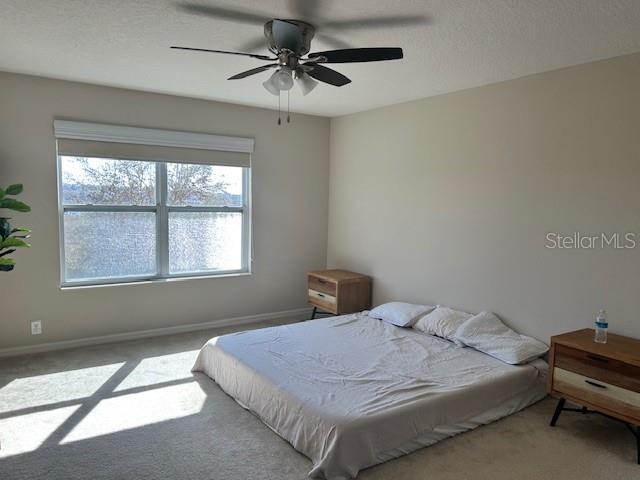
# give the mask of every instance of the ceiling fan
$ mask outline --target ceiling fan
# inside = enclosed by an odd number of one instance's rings
[[[329,29],[358,29],[372,27],[396,26],[421,23],[426,19],[422,16],[401,16],[347,19],[332,21],[323,20],[320,14],[320,0],[289,0],[288,4],[292,13],[307,18],[315,23],[294,19],[269,18],[263,15],[236,9],[191,3],[180,4],[179,8],[188,13],[244,23],[264,25],[264,38],[252,39],[246,49],[250,51],[265,45],[272,55],[265,55],[254,53],[176,46],[170,46],[173,49],[245,56],[259,60],[273,62],[230,76],[229,80],[241,79],[269,70],[276,70],[263,84],[266,90],[279,97],[281,92],[289,92],[296,81],[304,96],[308,94],[321,82],[340,87],[351,82],[350,78],[324,65],[343,63],[370,62],[399,59],[403,58],[402,48],[393,47],[371,48],[345,48],[310,53],[312,39],[316,36],[317,30],[314,24]],[[335,46],[349,46],[344,42],[324,33],[319,33],[320,39]]]
[[[277,71],[263,84],[270,93],[277,95],[283,90],[290,90],[294,83],[292,75],[297,79],[304,95],[314,89],[318,80],[338,87],[351,83],[350,79],[336,71],[322,65],[326,63],[342,63],[365,62],[399,59],[403,58],[402,48],[353,48],[310,53],[310,44],[316,30],[311,24],[298,20],[286,20],[274,19],[266,22],[264,28],[268,47],[275,57],[265,55],[198,48],[171,46],[175,49],[241,55],[257,59],[276,62],[254,68],[229,77],[229,80],[241,79],[273,68]],[[307,58],[302,57],[309,54]]]

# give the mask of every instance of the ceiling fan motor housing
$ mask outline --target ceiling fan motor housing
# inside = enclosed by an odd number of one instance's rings
[[[288,19],[283,21],[296,26],[299,32],[297,40],[300,42],[297,46],[296,51],[294,53],[299,56],[305,55],[310,52],[311,41],[315,34],[315,27],[306,22],[298,20],[290,20]],[[273,34],[273,19],[264,24],[264,33],[269,45],[269,50],[277,56],[282,47],[278,46]]]

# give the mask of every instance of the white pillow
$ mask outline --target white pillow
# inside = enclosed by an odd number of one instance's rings
[[[454,341],[456,330],[467,320],[472,317],[472,314],[441,306],[437,306],[432,312],[424,316],[417,321],[413,328],[430,335],[435,335],[449,340]]]
[[[367,314],[369,316],[400,327],[410,327],[423,315],[433,310],[436,307],[425,305],[419,305],[400,302],[389,302],[376,307]]]
[[[512,365],[530,362],[548,351],[548,345],[533,338],[517,333],[505,325],[495,314],[488,312],[482,312],[463,323],[457,330],[455,334],[455,339],[464,344]]]

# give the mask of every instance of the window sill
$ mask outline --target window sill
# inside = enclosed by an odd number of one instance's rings
[[[60,290],[74,290],[113,287],[163,283],[167,283],[180,282],[192,280],[211,279],[252,276],[252,272],[248,272],[241,272],[221,274],[209,274],[182,276],[159,278],[149,278],[137,280],[130,280],[118,282],[106,283],[89,283],[85,284],[81,283],[73,284],[75,283],[63,284],[60,286]]]

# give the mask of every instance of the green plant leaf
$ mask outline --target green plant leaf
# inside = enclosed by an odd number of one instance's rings
[[[7,195],[12,195],[14,196],[20,194],[23,190],[23,185],[21,184],[13,184],[6,188],[5,193]]]
[[[31,208],[24,203],[10,198],[4,198],[0,200],[0,208],[5,208],[25,213],[30,212]]]
[[[0,238],[3,240],[7,237],[13,232],[11,228],[10,224],[7,219],[3,218],[0,218]]]
[[[29,233],[33,232],[29,229],[27,228],[16,227],[18,228],[13,228],[11,231],[11,233],[19,233],[17,232],[25,233]]]
[[[9,250],[1,251],[0,252],[0,257],[8,255],[16,251],[15,249],[7,249]],[[0,249],[0,250],[4,250],[2,249]]]
[[[7,258],[1,258],[0,256],[0,265],[15,265],[15,261],[13,259]]]
[[[4,198],[5,194],[5,192],[1,187],[0,189],[0,199]]]
[[[31,245],[23,240],[15,237],[9,237],[5,239],[0,244],[0,248],[10,248],[14,247],[19,248],[29,248]]]

